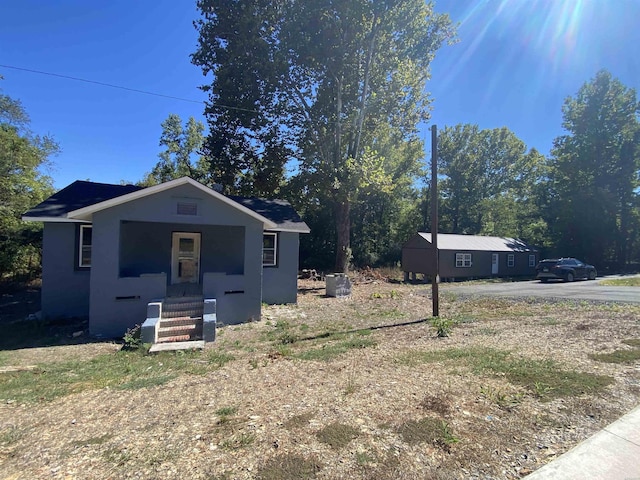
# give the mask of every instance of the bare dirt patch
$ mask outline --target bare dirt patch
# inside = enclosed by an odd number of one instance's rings
[[[25,285],[21,284],[16,284],[0,283],[0,324],[4,324],[19,320],[23,320],[30,314],[34,314],[40,310],[40,280]]]
[[[599,362],[589,355],[635,348],[633,340],[640,338],[640,306],[625,305],[472,298],[442,293],[440,315],[455,321],[450,337],[438,338],[427,320],[432,310],[428,286],[372,281],[357,283],[350,298],[325,298],[323,283],[301,280],[298,305],[264,307],[262,321],[219,328],[217,340],[202,353],[187,357],[195,373],[174,372],[173,379],[161,385],[134,389],[87,387],[79,377],[75,392],[50,401],[16,402],[6,397],[0,405],[0,477],[5,478],[165,478],[238,479],[281,478],[443,479],[458,478],[509,479],[521,477],[553,459],[634,407],[640,400],[640,364]],[[85,344],[0,351],[1,363],[53,364],[96,354],[116,355],[113,344]],[[583,389],[572,384],[572,393],[559,395],[558,386],[545,380],[531,385],[517,377],[546,363],[555,370],[586,375]],[[221,352],[234,357],[220,368],[203,365],[204,358]],[[147,368],[165,368],[172,356],[157,355]],[[39,375],[31,372],[0,374],[0,382],[10,382],[13,375]],[[609,379],[600,386],[592,379]]]

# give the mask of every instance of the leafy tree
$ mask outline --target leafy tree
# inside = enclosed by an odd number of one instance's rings
[[[199,31],[199,49],[191,56],[194,63],[213,76],[212,84],[204,87],[210,95],[206,113],[211,131],[204,148],[212,160],[212,174],[231,191],[250,189],[254,194],[279,192],[283,185],[287,162],[293,165],[293,173],[320,194],[309,201],[309,209],[330,208],[335,222],[335,270],[345,272],[351,257],[352,206],[368,192],[392,193],[394,180],[412,173],[417,159],[414,149],[407,149],[407,159],[392,158],[388,152],[405,150],[405,145],[420,145],[415,125],[428,118],[429,97],[425,91],[430,62],[441,43],[453,36],[449,16],[434,14],[433,5],[422,0],[296,0],[268,2],[257,0],[198,0],[202,18],[195,23]],[[410,164],[405,175],[398,168],[403,162]]]
[[[417,141],[396,145],[379,132],[376,141],[380,154],[384,159],[380,173],[381,179],[362,186],[352,200],[353,210],[352,232],[353,244],[353,263],[357,266],[373,266],[393,264],[400,260],[402,244],[411,236],[422,223],[420,216],[420,204],[414,184],[421,173],[419,161],[423,155],[423,147],[422,142]]]
[[[635,90],[626,87],[603,69],[580,88],[576,96],[567,98],[563,107],[563,127],[569,133],[555,139],[552,151],[549,220],[554,227],[553,232],[558,251],[570,253],[602,266],[609,264],[621,267],[630,261],[634,246],[633,239],[639,236],[638,221],[640,174],[640,127],[638,119],[640,109]],[[638,260],[638,252],[634,251],[635,259]]]
[[[20,220],[23,213],[49,196],[53,192],[51,179],[41,171],[49,165],[49,158],[58,152],[58,146],[50,136],[41,137],[33,134],[28,128],[30,120],[20,101],[0,93],[0,270],[2,276],[32,274],[40,265],[42,230],[40,224],[24,223]]]
[[[441,231],[453,233],[505,236],[516,236],[533,243],[541,244],[546,234],[546,225],[541,217],[539,207],[539,185],[545,174],[545,158],[535,150],[527,151],[525,144],[506,128],[481,130],[474,124],[443,128],[439,133],[438,146],[439,173],[444,177],[439,186],[442,203],[440,210]]]
[[[170,114],[166,120],[161,124],[162,130],[159,146],[167,148],[159,154],[160,160],[140,184],[147,186],[154,185],[185,176],[188,176],[204,184],[211,184],[210,163],[204,156],[198,156],[194,162],[193,157],[197,155],[202,147],[204,138],[203,134],[205,126],[191,116],[183,128],[181,118],[176,114]]]

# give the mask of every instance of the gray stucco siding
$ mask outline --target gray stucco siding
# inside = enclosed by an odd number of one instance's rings
[[[146,305],[150,300],[164,297],[166,290],[166,280],[164,276],[159,276],[163,285],[158,285],[157,278],[119,278],[119,267],[118,263],[119,253],[120,220],[108,210],[98,212],[93,215],[93,233],[91,279],[90,330],[91,335],[107,338],[121,337],[127,329],[137,324],[142,324],[146,314]]]
[[[253,217],[202,193],[194,187],[186,185],[96,212],[93,216],[93,239],[92,254],[90,324],[91,334],[106,337],[119,337],[131,326],[144,322],[147,302],[165,296],[167,283],[170,279],[171,233],[175,231],[202,231],[201,250],[201,272],[220,271],[227,273],[243,273],[244,293],[230,294],[217,299],[218,321],[222,323],[237,323],[260,318],[262,271],[262,223]],[[121,240],[130,234],[142,241],[149,238],[133,222],[146,222],[151,225],[149,233],[166,237],[151,244],[162,260],[157,261],[146,255],[143,264],[133,260],[136,249],[144,249],[145,245],[124,246]],[[178,201],[198,204],[197,215],[175,215]],[[129,274],[144,274],[139,277],[123,277],[119,264],[121,259],[127,259]],[[166,273],[166,276],[141,271],[146,268]],[[205,297],[212,298],[207,290],[207,284],[203,283]],[[224,244],[225,253],[221,259],[220,250]]]
[[[236,226],[207,226],[202,229],[201,250],[201,272],[223,272],[229,275],[240,275],[245,273],[245,260],[244,256],[245,234],[246,227]]]
[[[137,277],[142,274],[153,273],[169,273],[171,266],[171,242],[170,225],[150,222],[134,222],[127,220],[120,222],[119,249],[119,277]]]
[[[246,225],[245,231],[244,254],[244,275],[231,275],[227,276],[221,273],[210,272],[204,274],[203,283],[203,293],[206,298],[215,299],[217,304],[217,321],[221,324],[237,324],[253,320],[259,320],[261,316],[262,290],[262,237],[263,229],[262,224]]]
[[[78,253],[77,249],[78,235],[78,225],[73,223],[45,223],[43,234],[43,253],[42,274],[41,307],[44,318],[72,317],[87,317],[89,313],[89,305],[90,291],[89,287],[90,271],[86,269],[77,269]]]
[[[258,220],[221,201],[210,196],[190,185],[183,185],[178,187],[151,195],[107,209],[109,214],[123,220],[178,224],[243,226],[247,224],[260,224]],[[195,204],[198,212],[194,215],[181,215],[177,214],[178,203]]]
[[[297,303],[297,282],[299,246],[299,234],[287,232],[277,232],[277,257],[276,266],[272,267],[263,267],[263,278],[262,301],[268,304],[276,304]]]
[[[244,274],[244,227],[233,226],[179,224],[123,221],[121,225],[120,244],[120,277],[134,277],[147,273],[167,273],[167,278],[170,283],[172,236],[173,232],[192,232],[201,234],[200,275],[201,280],[203,272],[222,272],[235,275]]]

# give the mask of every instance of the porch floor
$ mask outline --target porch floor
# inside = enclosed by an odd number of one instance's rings
[[[151,353],[163,351],[189,350],[192,349],[203,349],[205,345],[204,340],[198,340],[196,341],[172,342],[160,343],[156,343],[152,345],[149,351]]]

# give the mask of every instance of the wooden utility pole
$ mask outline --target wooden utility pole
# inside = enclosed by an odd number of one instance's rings
[[[431,126],[432,140],[431,180],[431,241],[433,253],[433,265],[434,269],[432,277],[432,298],[433,310],[432,317],[439,317],[439,294],[438,290],[439,278],[438,231],[438,203],[437,180],[437,125]]]

